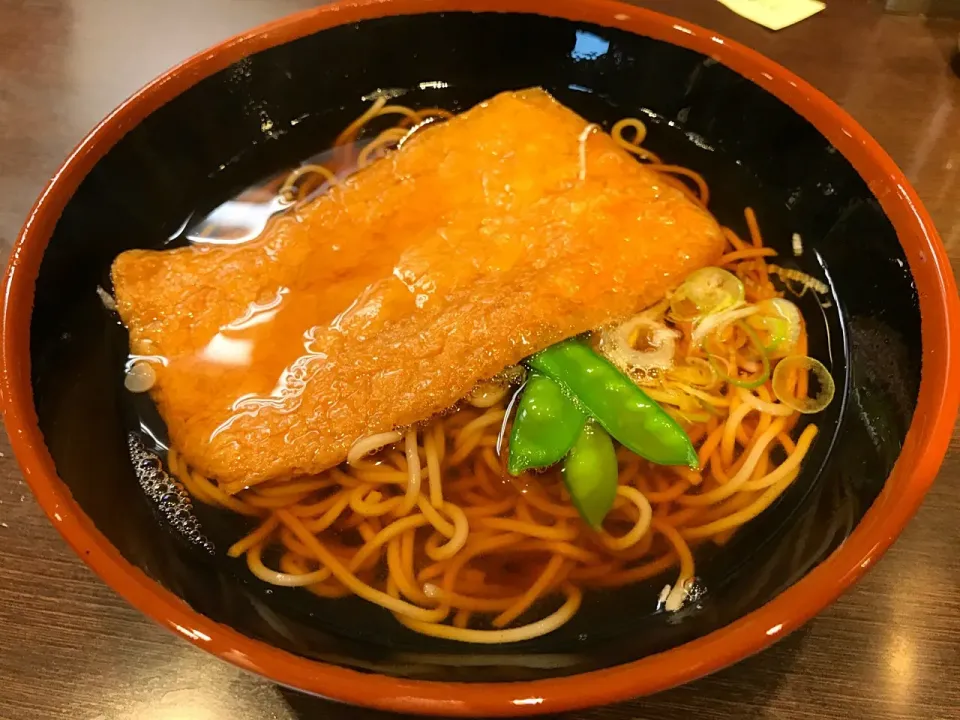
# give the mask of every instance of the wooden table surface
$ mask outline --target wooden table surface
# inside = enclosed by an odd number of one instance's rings
[[[4,720],[297,720],[388,717],[300,696],[244,673],[178,640],[132,610],[75,558],[34,503],[3,438],[0,461],[0,717]],[[575,715],[579,718],[620,720],[861,718],[935,720],[960,717],[960,442],[955,434],[950,455],[920,512],[884,560],[857,587],[803,629],[767,651],[702,681],[646,699]],[[303,0],[0,0],[0,245],[5,258],[31,202],[74,144],[107,112],[146,81],[189,54],[249,27],[316,3]],[[879,1],[829,0],[826,12],[777,34],[739,19],[714,0],[653,0],[642,4],[711,27],[772,57],[818,86],[855,116],[904,169],[938,224],[956,271],[960,268],[960,81],[948,66],[957,43],[960,23],[881,14]]]

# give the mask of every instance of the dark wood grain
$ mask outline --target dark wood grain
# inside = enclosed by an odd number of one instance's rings
[[[169,635],[133,611],[84,567],[49,525],[30,496],[4,439],[0,448],[0,686],[0,718],[7,720],[273,720],[387,717],[297,696],[221,663]],[[936,720],[960,716],[960,440],[955,435],[950,456],[922,510],[881,564],[854,589],[805,628],[768,651],[712,677],[649,699],[578,714],[579,718],[629,720],[751,718],[860,718]],[[0,242],[4,258],[33,199],[62,159],[91,126],[133,90],[176,61],[235,32],[315,3],[301,0],[0,0]],[[866,126],[904,169],[933,215],[947,245],[955,273],[960,269],[960,81],[948,68],[960,29],[960,22],[882,15],[879,4],[865,0],[832,0],[823,14],[775,35],[740,19],[712,0],[652,0],[644,4],[714,28],[785,64],[833,97]]]

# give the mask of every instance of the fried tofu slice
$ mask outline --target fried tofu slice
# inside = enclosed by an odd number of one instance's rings
[[[723,249],[722,232],[711,216],[656,173],[637,162],[604,133],[539,89],[503,93],[444,123],[427,126],[396,151],[356,173],[304,207],[275,218],[258,239],[236,246],[195,246],[167,251],[131,250],[117,257],[112,270],[118,310],[129,332],[132,354],[164,357],[151,392],[175,445],[189,464],[234,492],[263,481],[317,473],[343,462],[352,443],[365,436],[411,425],[453,406],[480,382],[550,344],[627,316],[660,300],[690,272],[717,261]]]

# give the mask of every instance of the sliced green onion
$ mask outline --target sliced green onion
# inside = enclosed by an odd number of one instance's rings
[[[705,388],[714,386],[719,378],[713,366],[706,359],[695,357],[687,357],[683,364],[675,367],[668,372],[668,377],[675,381]]]
[[[801,355],[791,355],[780,360],[773,371],[772,386],[774,394],[780,402],[803,414],[813,414],[821,411],[829,405],[835,394],[835,383],[827,368],[816,359]],[[819,386],[819,392],[815,398],[798,397],[795,391],[795,379],[794,372],[812,372]]]
[[[679,333],[644,313],[633,317],[618,326],[607,328],[602,332],[598,350],[623,372],[639,380],[645,380],[673,367],[676,350],[676,343]],[[644,339],[645,349],[639,350],[636,346],[639,339]]]
[[[802,328],[802,320],[800,312],[796,305],[788,300],[780,298],[775,298],[762,301],[756,304],[758,311],[748,319],[747,324],[761,334],[765,351],[772,357],[782,357],[791,353],[795,348],[799,340]]]
[[[691,335],[692,342],[698,346],[702,345],[707,336],[724,328],[728,325],[736,321],[755,314],[758,310],[757,305],[751,305],[744,307],[740,307],[723,312],[706,316],[695,326]]]
[[[708,351],[707,355],[709,360],[720,377],[727,382],[737,387],[748,389],[754,389],[764,384],[770,377],[771,366],[769,357],[764,350],[763,345],[756,333],[744,321],[737,321],[737,325],[743,330],[759,353],[762,369],[760,374],[755,377],[744,379],[730,375],[716,356]]]
[[[715,267],[707,267],[696,271],[687,277],[671,299],[671,307],[674,317],[681,320],[691,320],[724,311],[742,304],[745,297],[745,289],[741,280],[727,270]]]

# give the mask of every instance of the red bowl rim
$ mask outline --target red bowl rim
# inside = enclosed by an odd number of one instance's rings
[[[836,598],[879,559],[918,508],[946,453],[960,402],[959,348],[960,303],[947,255],[928,214],[902,172],[865,130],[827,97],[789,71],[753,51],[711,31],[671,17],[608,0],[364,0],[326,6],[297,13],[235,37],[190,58],[138,91],[108,116],[75,148],[36,201],[14,246],[3,282],[3,322],[0,338],[2,409],[7,432],[23,473],[44,511],[79,556],[133,606],[190,642],[234,664],[288,686],[349,703],[398,712],[464,716],[510,716],[561,711],[608,703],[655,692],[698,678],[763,649],[807,621]],[[198,613],[122,557],[76,503],[57,472],[38,425],[31,386],[29,330],[35,283],[43,254],[63,208],[88,172],[128,130],[182,91],[245,56],[338,25],[384,16],[441,11],[525,12],[615,27],[688,48],[712,57],[767,90],[805,117],[853,164],[879,200],[898,233],[918,289],[922,321],[922,375],[917,407],[900,456],[880,495],[848,539],[822,564],[766,605],[722,629],[671,650],[627,664],[571,677],[501,684],[440,683],[367,674],[306,659],[249,638]]]

